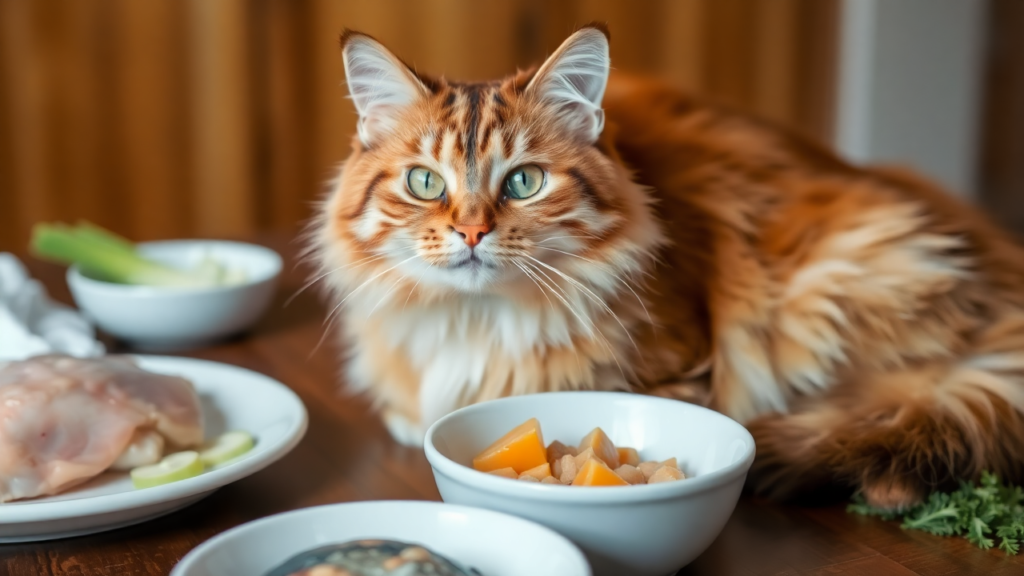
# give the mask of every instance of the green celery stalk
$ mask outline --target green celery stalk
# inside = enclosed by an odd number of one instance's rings
[[[209,279],[151,261],[138,255],[131,244],[126,241],[95,227],[82,233],[82,229],[73,229],[61,224],[49,224],[41,223],[34,226],[31,247],[33,253],[40,258],[62,264],[77,264],[84,273],[97,279],[118,283],[173,287],[201,287],[212,285]]]
[[[80,220],[72,230],[77,237],[91,239],[103,243],[111,249],[124,251],[134,254],[136,253],[136,248],[134,244],[128,240],[112,232],[85,220]]]

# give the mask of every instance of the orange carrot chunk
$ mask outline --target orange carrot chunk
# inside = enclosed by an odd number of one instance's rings
[[[572,483],[573,486],[627,486],[630,484],[617,475],[603,462],[595,458],[587,461],[583,466]]]
[[[520,477],[525,476],[530,476],[539,480],[541,480],[546,477],[552,476],[551,466],[546,461],[545,463],[525,471],[520,474]]]
[[[613,469],[620,465],[618,451],[608,436],[598,427],[589,433],[581,442],[578,448],[581,453],[588,449],[592,449],[596,457],[603,461],[607,466]]]
[[[481,452],[472,462],[474,469],[484,472],[510,467],[518,474],[547,463],[546,453],[539,422],[536,418],[532,418],[512,430]]]
[[[519,477],[511,467],[506,467],[486,472],[492,475],[513,479],[517,479]]]
[[[585,450],[580,451],[577,455],[573,457],[576,466],[576,470],[579,471],[586,462],[591,459],[598,459],[593,449],[592,448],[588,448]]]
[[[617,450],[620,465],[628,464],[633,467],[639,466],[640,461],[638,453],[636,449],[627,447],[619,447]]]

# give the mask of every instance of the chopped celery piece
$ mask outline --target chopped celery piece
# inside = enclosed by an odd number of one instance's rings
[[[232,431],[221,435],[207,448],[199,452],[200,460],[206,465],[211,467],[220,465],[232,460],[250,451],[254,445],[254,439],[249,433],[242,431]]]
[[[131,470],[130,475],[135,488],[140,489],[157,486],[197,476],[205,470],[197,452],[193,451],[185,451],[169,455],[156,464],[138,467]]]
[[[31,247],[34,254],[44,259],[63,264],[75,264],[87,275],[96,279],[116,283],[170,287],[209,287],[240,283],[245,281],[244,274],[227,268],[206,255],[201,263],[192,270],[182,270],[150,260],[139,254],[131,242],[102,228],[87,222],[80,222],[75,226],[41,223],[34,226]]]

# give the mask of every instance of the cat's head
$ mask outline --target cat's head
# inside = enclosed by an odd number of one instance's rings
[[[341,42],[349,91],[360,119],[352,151],[324,208],[318,241],[324,271],[335,276],[333,284],[385,297],[389,289],[397,298],[525,291],[547,298],[571,277],[585,285],[611,289],[619,276],[637,265],[637,257],[657,241],[658,233],[649,213],[645,194],[629,181],[629,176],[615,157],[604,128],[602,102],[610,67],[607,33],[601,27],[585,27],[571,36],[540,68],[495,82],[464,84],[420,76],[373,38],[347,31]]]

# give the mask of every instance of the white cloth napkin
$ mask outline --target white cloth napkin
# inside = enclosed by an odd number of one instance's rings
[[[0,361],[20,360],[36,355],[50,353],[63,353],[78,357],[93,357],[102,355],[105,351],[103,344],[96,340],[93,327],[79,312],[49,299],[45,289],[40,282],[31,278],[22,263],[10,253],[0,253]]]

